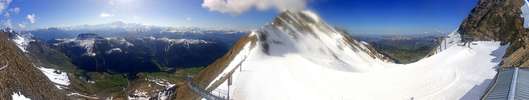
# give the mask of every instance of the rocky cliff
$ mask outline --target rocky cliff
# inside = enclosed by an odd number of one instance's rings
[[[521,8],[524,6],[525,2],[524,0],[480,0],[470,14],[464,21],[461,25],[458,31],[463,37],[472,38],[475,40],[492,40],[501,41],[506,44],[509,44],[510,46],[505,56],[501,66],[504,67],[510,67],[514,66],[529,67],[529,51],[527,47],[529,46],[529,30],[524,27],[524,20],[522,16],[522,12]]]

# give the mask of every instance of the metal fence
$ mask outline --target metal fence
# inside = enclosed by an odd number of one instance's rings
[[[186,78],[187,82],[187,85],[190,89],[201,97],[208,100],[229,100],[228,93],[229,92],[220,89],[216,89],[210,92],[210,91],[205,90],[205,89],[200,87],[200,85],[192,82],[192,77],[188,77]]]
[[[492,86],[486,94],[484,95],[483,100],[529,100],[529,69],[511,68],[508,68],[504,69],[499,69],[499,73],[498,73],[495,81]]]

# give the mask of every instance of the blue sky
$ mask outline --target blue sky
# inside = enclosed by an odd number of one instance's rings
[[[238,15],[223,13],[212,11],[202,6],[203,0],[12,0],[0,0],[0,1],[11,1],[2,12],[1,20],[4,25],[9,22],[14,27],[22,26],[28,29],[43,28],[47,27],[92,24],[99,24],[120,21],[153,25],[170,26],[222,27],[237,29],[254,29],[271,21],[277,14],[277,10],[260,10],[252,9]],[[477,2],[477,0],[371,0],[312,0],[307,3],[306,8],[314,11],[320,14],[328,23],[345,29],[352,33],[389,34],[400,33],[405,34],[429,32],[437,32],[435,31],[448,32],[454,30],[470,11]],[[34,15],[34,24],[28,19],[29,15]],[[17,7],[19,11],[13,11]],[[9,16],[4,15],[9,12]]]
[[[310,8],[316,11],[328,22],[333,24],[333,25],[347,29],[350,33],[377,33],[390,34],[401,33],[405,34],[412,33],[435,32],[439,31],[444,32],[450,32],[456,29],[459,25],[468,15],[473,7],[477,4],[478,0],[333,0],[335,1],[328,0],[324,0],[311,5]]]

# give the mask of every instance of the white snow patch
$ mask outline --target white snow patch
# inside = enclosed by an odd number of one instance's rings
[[[57,84],[59,84],[56,86],[60,89],[62,89],[60,85],[67,86],[70,84],[70,81],[66,72],[63,72],[59,70],[49,68],[39,67],[37,68],[42,71],[48,78],[51,81]]]
[[[97,56],[96,55],[94,48],[96,39],[94,38],[82,39],[77,39],[75,38],[71,39],[55,39],[62,42],[56,43],[55,43],[52,45],[58,46],[64,44],[72,43],[86,50],[86,51],[83,55],[93,56]]]
[[[28,46],[30,42],[34,41],[34,40],[26,38],[27,37],[23,37],[19,35],[16,35],[16,36],[13,40],[16,44],[19,49],[26,53],[28,52],[27,49]]]
[[[529,28],[529,2],[526,0],[524,0],[524,4],[521,8],[522,13],[521,16],[522,17],[524,18],[524,28]]]
[[[126,45],[127,47],[131,47],[135,45],[133,44],[125,39],[125,38],[110,37],[108,37],[104,39],[109,40],[111,40],[109,41],[115,40],[119,42],[119,44]]]
[[[170,94],[171,91],[169,91],[171,87],[172,88],[176,85],[174,84],[173,84],[165,80],[159,79],[147,79],[147,80],[156,84],[165,88],[165,89],[160,91],[160,92],[157,93],[158,99],[159,100],[168,100],[170,96],[171,92]],[[150,88],[150,83],[149,86]]]
[[[114,52],[122,52],[121,48],[113,48],[105,52],[108,54],[110,54]]]
[[[156,84],[160,86],[162,86],[166,88],[167,89],[172,87],[176,85],[174,84],[173,84],[167,81],[159,79],[147,79],[147,80]]]
[[[78,40],[74,42],[78,43],[78,45],[85,48],[86,52],[85,54],[89,56],[96,56],[96,54],[94,50],[95,43],[95,39],[87,39],[83,40]]]
[[[26,97],[20,93],[19,92],[17,93],[13,93],[11,97],[12,97],[13,100],[31,100],[31,99]]]
[[[120,43],[123,44],[124,44],[129,47],[131,47],[135,45],[125,39],[120,39]]]
[[[159,38],[158,40],[169,42],[173,44],[207,44],[208,42],[209,41],[194,39],[171,39],[167,38],[163,37],[165,38]]]
[[[131,100],[149,100],[150,98],[148,94],[147,96],[147,92],[144,91],[134,90],[132,94],[134,96],[130,96],[129,94],[128,99]]]
[[[67,94],[65,95],[70,96],[78,96],[90,99],[100,99],[97,97],[84,95],[79,93],[73,93],[75,92]],[[111,96],[111,98],[112,98],[112,97]]]

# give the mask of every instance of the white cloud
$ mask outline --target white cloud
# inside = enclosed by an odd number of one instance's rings
[[[12,0],[0,0],[0,12],[2,12],[6,9],[7,9]]]
[[[184,20],[189,21],[191,21],[193,19],[189,17],[185,17],[187,18]]]
[[[302,10],[304,9],[307,3],[307,0],[203,0],[203,2],[202,7],[207,8],[211,11],[217,11],[223,13],[228,13],[232,14],[237,15],[254,8],[254,7],[258,9],[259,10],[265,10],[273,8],[280,11],[291,10],[295,11]]]
[[[99,15],[102,19],[103,18],[112,17],[114,15],[109,13],[104,12]]]
[[[116,5],[116,1],[114,0],[110,0],[108,1],[109,5],[113,6]]]
[[[6,17],[10,17],[12,14],[16,14],[14,15],[19,14],[20,10],[20,8],[16,7],[13,8],[8,9],[5,13],[4,11],[3,15]]]
[[[20,8],[18,7],[13,7],[15,8],[11,8],[10,7],[9,12],[15,13],[13,14],[18,14],[20,12]]]
[[[25,17],[28,19],[31,24],[34,24],[36,22],[36,18],[35,14],[29,14]]]
[[[18,27],[22,29],[25,29],[26,27],[26,25],[22,24],[18,24]]]
[[[132,19],[132,21],[137,22],[143,21],[142,20],[143,18],[139,16],[133,16]]]
[[[3,24],[2,22],[3,27],[12,27],[12,23],[10,19],[3,20]]]

